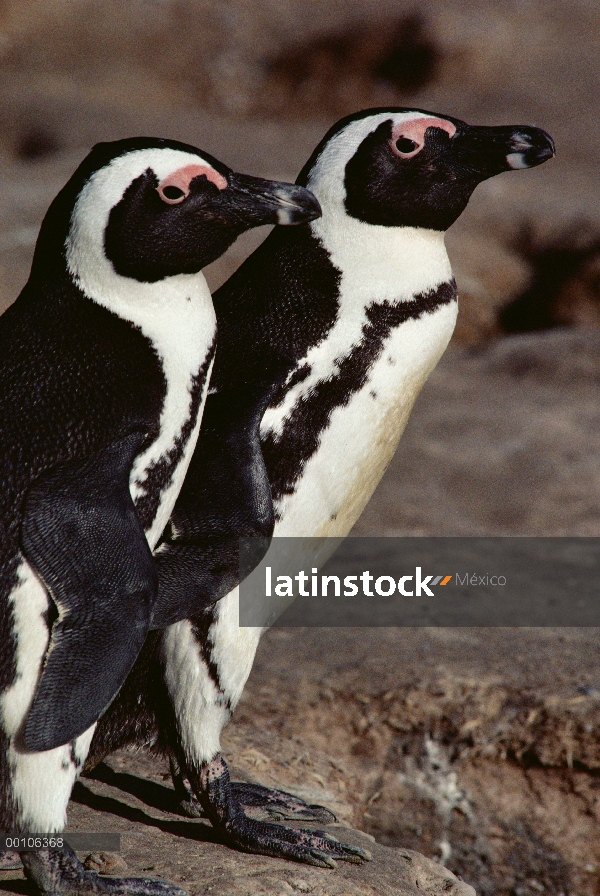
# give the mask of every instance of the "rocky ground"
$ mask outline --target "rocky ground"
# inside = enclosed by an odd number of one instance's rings
[[[368,850],[374,860],[360,866],[341,862],[335,871],[298,865],[282,860],[248,856],[233,851],[215,841],[211,826],[201,820],[184,820],[176,814],[173,792],[165,781],[168,776],[161,765],[144,757],[137,757],[133,763],[130,756],[118,754],[111,759],[110,768],[103,766],[94,774],[102,780],[87,779],[76,787],[70,814],[70,827],[74,830],[121,832],[121,854],[91,854],[86,861],[87,867],[114,873],[160,878],[179,883],[192,896],[219,894],[230,896],[291,896],[298,894],[326,896],[474,896],[474,890],[440,865],[409,849],[391,849],[376,843],[373,836],[341,824],[327,826],[328,831],[342,841]],[[16,893],[27,893],[21,872],[4,872],[0,890]]]
[[[234,167],[259,175],[292,180],[321,135],[337,117],[356,108],[390,103],[434,109],[481,123],[527,122],[545,127],[557,140],[557,158],[538,170],[505,175],[483,184],[447,238],[462,300],[456,338],[425,388],[388,473],[355,529],[356,535],[599,535],[600,222],[597,127],[600,68],[596,61],[600,13],[593,0],[472,2],[444,0],[428,8],[390,0],[227,2],[197,0],[133,0],[131,4],[8,0],[0,5],[0,309],[11,303],[26,279],[39,223],[49,202],[94,141],[144,133],[178,138],[201,146]],[[598,824],[600,673],[596,630],[381,629],[368,631],[272,630],[263,640],[250,682],[224,743],[238,776],[286,788],[335,811],[341,822],[375,836],[373,864],[329,872],[233,853],[213,841],[208,826],[175,817],[164,763],[142,754],[120,754],[109,760],[111,768],[78,786],[69,816],[72,829],[123,831],[123,857],[132,873],[151,873],[182,882],[190,893],[469,893],[443,865],[487,895],[594,894],[600,892]],[[263,236],[248,235],[208,272],[212,286],[219,284]],[[0,889],[25,893],[21,872],[2,872]],[[345,828],[338,835],[361,845],[366,836]],[[516,313],[501,314],[511,301]]]

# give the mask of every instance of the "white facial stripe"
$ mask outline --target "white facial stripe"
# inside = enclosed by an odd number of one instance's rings
[[[344,192],[344,173],[346,165],[354,155],[363,140],[385,121],[391,121],[393,126],[421,118],[432,118],[429,114],[411,111],[406,113],[383,112],[350,123],[330,140],[324,148],[315,165],[306,186],[314,192],[321,204],[332,202],[343,204]]]
[[[190,165],[210,167],[201,156],[172,149],[159,149],[137,150],[117,158],[94,174],[82,190],[73,211],[70,231],[66,243],[68,269],[85,294],[125,319],[130,320],[144,329],[144,316],[152,284],[143,283],[117,274],[104,252],[104,235],[111,209],[119,202],[128,186],[149,168],[153,170],[160,182],[178,170]],[[168,304],[170,292],[179,292],[183,283],[193,283],[196,275],[179,275],[161,280],[156,294],[163,297],[162,302]]]
[[[354,121],[332,138],[323,151],[310,175],[307,186],[314,192],[322,207],[322,217],[309,224],[314,233],[321,239],[328,250],[338,256],[338,260],[332,257],[333,264],[345,273],[349,264],[354,290],[356,282],[353,274],[358,273],[358,282],[368,279],[368,288],[371,295],[375,282],[379,294],[381,279],[391,275],[393,279],[393,299],[408,299],[422,283],[423,268],[434,269],[434,274],[427,284],[427,288],[448,279],[449,266],[443,245],[443,238],[440,233],[412,228],[388,227],[366,224],[348,215],[345,208],[345,168],[365,138],[383,122],[391,120],[395,131],[404,123],[413,123],[419,119],[433,120],[427,113],[407,112],[403,113],[381,113]],[[443,254],[444,262],[439,273],[428,257],[432,244],[438,244],[437,255]],[[374,278],[364,276],[365,265],[377,265],[372,271]],[[419,284],[410,277],[410,269],[419,269]],[[423,235],[428,246],[421,246],[419,234]]]
[[[110,211],[120,200],[128,186],[149,168],[155,173],[159,181],[165,180],[174,173],[191,166],[203,168],[203,173],[213,172],[215,179],[223,179],[200,154],[165,147],[161,148],[135,150],[117,157],[104,167],[94,173],[80,194],[73,213],[72,236],[69,240],[70,251],[72,240],[87,239],[102,246],[104,232]]]
[[[452,277],[442,232],[408,227],[391,227],[368,224],[346,214],[344,176],[346,166],[364,139],[383,122],[391,119],[394,128],[419,119],[432,120],[426,113],[407,112],[403,113],[381,113],[351,123],[326,146],[309,179],[308,186],[315,194],[322,207],[322,217],[310,223],[311,229],[330,253],[332,262],[342,273],[343,280],[341,294],[352,295],[352,303],[355,309],[374,300],[409,301],[412,296],[435,287]],[[340,314],[347,315],[344,308]]]

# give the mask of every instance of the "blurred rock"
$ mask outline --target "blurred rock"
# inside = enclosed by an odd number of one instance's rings
[[[588,221],[575,221],[557,232],[542,236],[530,222],[522,226],[513,238],[513,248],[527,263],[530,269],[529,279],[524,289],[503,306],[499,315],[499,325],[505,333],[531,332],[565,326],[577,326],[591,328],[600,328],[600,230]]]
[[[103,875],[115,875],[127,871],[127,864],[121,856],[115,853],[94,853],[87,856],[83,862],[84,867],[88,870],[95,871]]]
[[[234,763],[234,777],[288,789],[313,802],[324,803],[348,823],[369,831],[389,846],[409,846],[437,860],[474,885],[481,896],[513,896],[517,888],[529,896],[537,891],[528,881],[536,880],[546,892],[595,896],[599,879],[596,861],[600,806],[597,799],[599,702],[579,689],[599,680],[600,668],[596,630],[572,629],[273,629],[264,636],[252,675],[224,744]]]
[[[18,852],[10,850],[0,850],[0,871],[5,871],[19,869],[21,868],[20,858]]]
[[[16,149],[16,153],[19,158],[25,161],[34,162],[48,156],[52,155],[58,151],[59,145],[55,136],[49,131],[40,126],[35,126],[25,130],[21,135],[18,141]]]

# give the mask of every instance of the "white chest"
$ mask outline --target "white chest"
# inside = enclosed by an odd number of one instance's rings
[[[279,518],[275,530],[275,536],[340,536],[348,533],[366,505],[392,458],[415,401],[428,376],[445,350],[455,325],[458,304],[452,302],[416,320],[408,320],[389,335],[377,360],[369,372],[365,384],[351,396],[347,404],[336,407],[320,437],[318,448],[306,463],[292,493],[282,497],[276,507]]]

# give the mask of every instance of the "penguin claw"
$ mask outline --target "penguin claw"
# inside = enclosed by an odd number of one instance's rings
[[[310,856],[317,861],[313,863],[320,867],[327,867],[332,869],[336,869],[336,862],[326,854],[317,850],[310,850]]]
[[[370,862],[373,858],[371,853],[367,850],[362,849],[358,847],[353,847],[348,845],[344,845],[344,849],[347,854],[344,860],[357,864],[361,864],[365,862]]]
[[[157,879],[135,878],[114,878],[100,877],[97,872],[86,871],[76,880],[60,881],[51,889],[38,888],[39,893],[43,896],[187,896],[184,890],[178,887]]]
[[[84,872],[92,878],[88,881],[78,881],[76,888],[65,890],[61,888],[57,896],[75,895],[82,896],[89,893],[95,896],[186,896],[185,891],[178,887],[156,879],[134,878],[101,878],[94,872]]]
[[[299,821],[313,823],[332,824],[337,822],[337,816],[328,809],[319,805],[306,803],[299,798],[281,791],[272,790],[256,785],[257,789],[266,791],[269,795],[263,802],[253,796],[249,798],[246,792],[239,794],[237,789],[238,785],[233,784],[232,789],[245,813],[249,816],[260,820],[287,821]],[[207,818],[206,813],[199,801],[192,797],[180,801],[177,807],[178,814],[188,818]],[[239,784],[240,788],[253,787],[254,785]]]
[[[182,799],[178,804],[177,809],[177,813],[185,817],[194,819],[207,817],[206,813],[199,801],[191,795],[189,799]]]
[[[256,819],[245,813],[244,809],[285,804],[301,811],[318,809],[329,822],[333,816],[328,810],[308,805],[298,798],[283,791],[272,791],[259,785],[231,784],[227,762],[219,752],[199,769],[192,766],[184,773],[172,760],[172,771],[176,790],[182,797],[189,796],[186,782],[187,778],[213,826],[225,844],[245,852],[265,855],[334,869],[338,860],[359,863],[370,860],[370,856],[362,850],[343,844],[323,830],[294,829]]]

